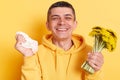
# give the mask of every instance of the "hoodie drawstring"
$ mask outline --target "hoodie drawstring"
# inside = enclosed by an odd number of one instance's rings
[[[72,55],[70,52],[70,55],[67,67],[66,72],[66,76],[68,73],[68,71],[71,59]]]

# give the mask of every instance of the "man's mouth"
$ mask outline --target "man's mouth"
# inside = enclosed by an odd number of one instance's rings
[[[57,31],[61,32],[65,32],[69,29],[67,28],[56,28]]]
[[[55,30],[61,31],[65,31],[69,29],[66,28],[59,28]]]

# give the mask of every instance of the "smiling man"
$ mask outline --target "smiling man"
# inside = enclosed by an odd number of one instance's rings
[[[94,53],[90,53],[91,51],[91,47],[86,44],[82,36],[78,35],[72,34],[73,30],[76,28],[77,24],[76,18],[75,11],[71,4],[67,2],[63,1],[59,1],[51,5],[48,11],[47,20],[46,25],[49,31],[50,29],[51,33],[51,34],[46,35],[43,37],[42,44],[39,45],[38,50],[37,52],[33,52],[31,48],[26,48],[20,45],[25,42],[26,42],[24,37],[21,35],[17,35],[16,39],[16,43],[15,47],[18,51],[22,53],[24,57],[24,63],[22,67],[22,71],[21,80],[102,80],[101,73],[101,68],[104,62],[103,57],[101,53],[98,54]],[[91,74],[87,72],[80,68],[80,67],[85,60],[87,60],[89,64],[90,65],[95,69],[95,73],[93,74]]]
[[[55,7],[57,8],[52,8],[48,15],[48,20],[46,24],[47,24],[47,28],[52,32],[53,37],[52,41],[53,39],[53,44],[54,44],[64,49],[65,50],[67,50],[71,48],[72,44],[72,39],[71,41],[72,36],[70,35],[72,35],[72,31],[76,28],[77,23],[76,21],[73,13],[74,13],[71,8],[65,7]]]

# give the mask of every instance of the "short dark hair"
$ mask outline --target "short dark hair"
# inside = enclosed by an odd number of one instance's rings
[[[54,3],[49,7],[47,15],[47,21],[49,19],[49,15],[51,12],[52,7],[53,8],[60,7],[66,7],[72,9],[73,14],[74,16],[74,20],[76,20],[75,10],[74,10],[73,6],[69,3],[65,1],[59,1]]]

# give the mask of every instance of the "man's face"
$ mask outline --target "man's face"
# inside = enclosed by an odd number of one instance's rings
[[[64,39],[71,38],[72,32],[76,27],[77,22],[76,21],[74,18],[75,18],[73,13],[72,10],[72,9],[64,7],[57,7],[52,9],[51,8],[51,13],[49,15],[48,20],[46,24],[47,24],[47,28],[52,32],[54,38],[59,39]]]

